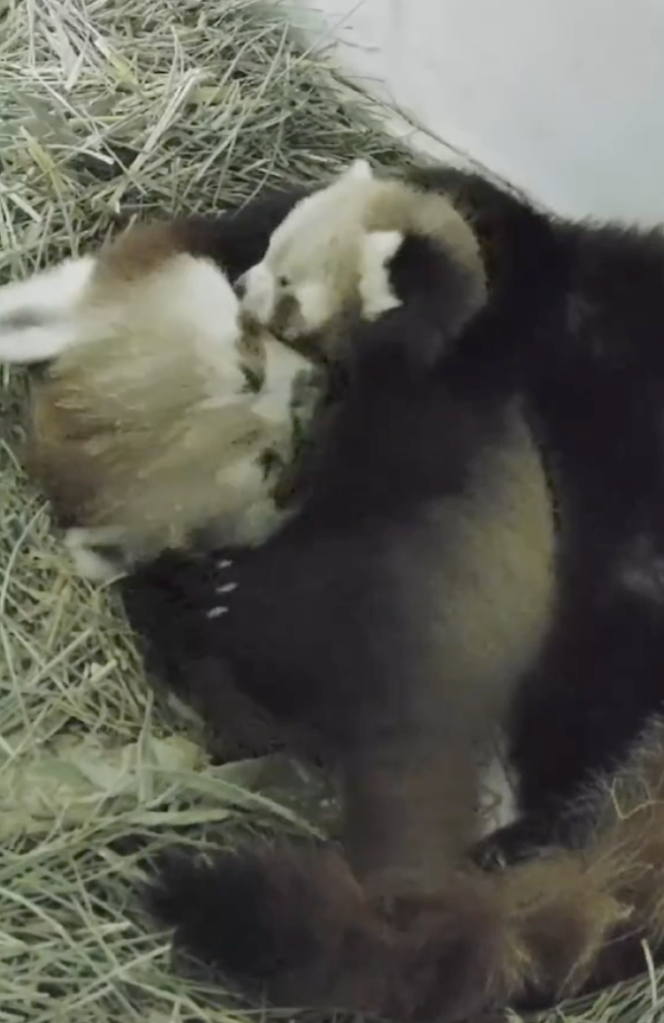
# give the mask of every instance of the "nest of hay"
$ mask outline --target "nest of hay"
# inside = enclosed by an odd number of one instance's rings
[[[0,1020],[9,1023],[201,1023],[225,1023],[239,1013],[223,990],[173,972],[166,939],[134,914],[134,892],[144,856],[176,841],[203,846],[212,839],[232,842],[238,828],[312,829],[321,796],[288,762],[243,763],[211,769],[185,719],[154,703],[129,632],[109,595],[78,581],[50,529],[45,505],[25,479],[13,453],[22,381],[6,374],[0,394],[2,417],[0,444]],[[404,164],[406,152],[370,121],[365,100],[337,78],[319,55],[308,55],[287,28],[281,7],[245,0],[0,0],[0,279],[19,276],[101,239],[139,214],[216,209],[249,197],[264,185],[323,179],[360,153],[383,165]],[[568,1018],[634,1022],[654,1018],[652,980]]]

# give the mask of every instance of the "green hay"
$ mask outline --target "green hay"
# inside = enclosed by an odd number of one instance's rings
[[[167,939],[133,914],[141,857],[179,840],[203,847],[213,838],[232,843],[239,829],[309,830],[321,816],[320,795],[293,765],[280,761],[209,768],[188,722],[170,706],[154,706],[131,638],[110,597],[78,580],[51,531],[43,503],[25,480],[13,455],[21,380],[6,376],[1,394],[3,432],[0,447],[0,1023],[220,1023],[240,1018],[224,991],[176,975],[169,961]],[[385,165],[405,163],[405,151],[368,120],[365,99],[336,78],[319,56],[307,55],[284,27],[283,10],[243,0],[0,0],[0,279],[21,275],[103,237],[138,213],[209,210],[247,198],[265,185],[322,179],[359,154]],[[567,1010],[569,1022],[645,1023],[656,1018],[651,978],[603,997],[589,1013]]]

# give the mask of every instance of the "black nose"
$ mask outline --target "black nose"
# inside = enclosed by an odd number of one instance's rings
[[[235,281],[234,286],[234,290],[237,296],[240,300],[243,299],[246,293],[247,281],[247,277],[246,273],[240,275]]]

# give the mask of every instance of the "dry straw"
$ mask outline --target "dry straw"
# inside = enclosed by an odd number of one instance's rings
[[[141,876],[140,856],[174,841],[206,843],[213,833],[230,842],[238,827],[303,829],[318,792],[287,763],[240,764],[213,771],[205,762],[183,719],[164,707],[154,708],[130,637],[109,596],[78,582],[52,536],[43,503],[24,479],[13,453],[22,380],[3,380],[0,449],[0,1023],[214,1023],[239,1018],[225,992],[177,976],[170,967],[166,940],[133,914],[133,886]],[[357,154],[368,155],[380,164],[404,163],[405,153],[368,119],[364,100],[337,79],[320,55],[307,54],[285,28],[284,9],[247,0],[0,0],[0,279],[19,275],[101,238],[139,212],[211,209],[246,198],[265,184],[321,180]],[[651,978],[573,1019],[634,1022],[659,1019]]]

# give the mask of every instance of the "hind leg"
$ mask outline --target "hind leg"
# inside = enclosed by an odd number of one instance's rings
[[[437,732],[427,739],[423,728],[412,734],[405,728],[377,741],[365,739],[360,750],[345,758],[342,771],[343,791],[343,846],[351,867],[361,882],[374,892],[427,893],[436,890],[451,868],[459,863],[476,836],[477,820],[475,811],[479,779],[471,748],[466,736],[459,740]]]

